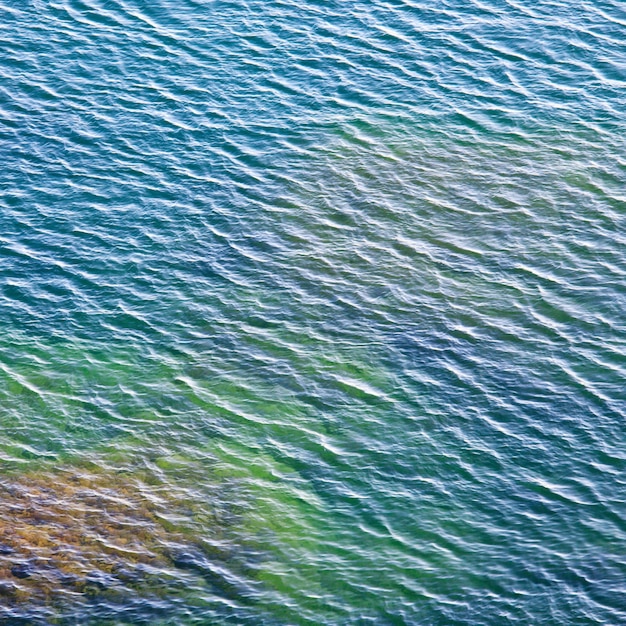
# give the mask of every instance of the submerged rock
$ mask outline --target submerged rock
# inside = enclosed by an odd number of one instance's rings
[[[21,579],[25,579],[30,577],[33,573],[33,569],[31,565],[26,563],[18,564],[11,567],[11,574],[17,578]]]

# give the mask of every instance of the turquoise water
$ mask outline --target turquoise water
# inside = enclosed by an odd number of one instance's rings
[[[626,224],[626,14],[620,2],[403,1],[343,2],[140,0],[0,0],[0,185],[0,624],[10,624],[578,625],[626,623],[625,392]]]

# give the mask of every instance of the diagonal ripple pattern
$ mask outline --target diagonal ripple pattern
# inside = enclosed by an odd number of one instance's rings
[[[374,0],[370,2],[223,0],[0,0],[0,614],[1,624],[196,624],[480,626],[626,624],[626,511],[624,503],[626,425],[626,144],[626,14],[618,1]]]

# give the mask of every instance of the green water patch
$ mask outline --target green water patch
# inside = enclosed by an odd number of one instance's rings
[[[104,441],[147,431],[165,431],[174,416],[190,408],[173,383],[177,369],[176,363],[165,355],[160,358],[142,351],[130,344],[106,345],[77,340],[46,340],[6,328],[0,343],[0,424],[2,428],[0,439],[0,453],[3,464],[24,465],[32,460],[75,455]]]
[[[87,602],[124,604],[133,595],[157,604],[159,598],[202,610],[214,607],[217,595],[244,607],[253,605],[260,588],[283,598],[274,602],[277,612],[306,576],[309,589],[316,584],[314,571],[297,573],[297,550],[314,551],[312,525],[320,524],[320,501],[297,470],[268,454],[274,440],[289,441],[294,436],[293,424],[316,426],[305,402],[294,402],[289,393],[272,394],[273,386],[257,379],[220,376],[197,353],[184,367],[177,362],[155,363],[130,347],[95,346],[84,342],[47,341],[12,332],[2,356],[4,383],[2,451],[3,546],[2,592],[9,605],[23,609],[39,605],[54,614],[71,615]],[[283,552],[291,553],[292,573],[280,575]],[[231,578],[218,573],[223,567],[234,572]]]
[[[319,541],[327,510],[321,498],[311,488],[310,484],[289,465],[276,460],[272,455],[255,448],[248,448],[232,441],[220,441],[210,448],[217,461],[215,471],[227,482],[234,481],[246,496],[247,508],[240,531],[243,537],[253,537],[264,557],[253,566],[255,579],[261,582],[264,588],[264,605],[276,623],[311,623],[305,614],[321,609],[317,600],[322,592],[319,569],[315,564],[316,558],[321,559]]]

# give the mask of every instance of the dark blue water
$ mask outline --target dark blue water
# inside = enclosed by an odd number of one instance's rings
[[[528,625],[626,624],[626,425],[626,246],[626,12],[619,2],[382,2],[292,2],[0,0],[0,536],[0,623],[6,624]]]

